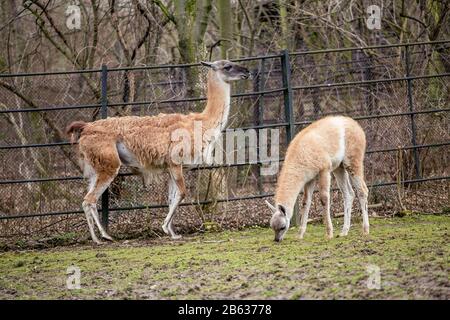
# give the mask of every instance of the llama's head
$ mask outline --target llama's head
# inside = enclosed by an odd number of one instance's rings
[[[201,64],[210,68],[216,73],[219,78],[226,82],[243,79],[248,79],[250,76],[250,71],[245,67],[236,63],[226,60],[219,60],[214,62],[206,62],[202,61]]]
[[[272,212],[272,216],[270,221],[270,225],[273,230],[275,234],[275,236],[274,241],[279,242],[282,240],[290,225],[290,220],[287,214],[286,209],[283,205],[278,204],[276,207],[272,205],[268,202],[266,201],[267,205],[268,205]]]

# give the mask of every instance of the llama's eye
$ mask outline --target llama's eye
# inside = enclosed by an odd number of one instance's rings
[[[282,231],[286,229],[286,227],[282,227],[281,229],[280,227],[280,231]]]
[[[226,65],[224,68],[224,70],[228,70],[227,71],[231,70],[232,66],[230,65]]]

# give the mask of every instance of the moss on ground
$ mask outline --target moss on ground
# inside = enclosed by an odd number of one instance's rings
[[[376,299],[446,299],[450,299],[449,260],[449,238],[450,216],[412,215],[402,218],[371,219],[371,235],[366,237],[361,234],[359,222],[355,222],[348,236],[335,238],[329,241],[325,239],[323,224],[310,225],[304,240],[297,239],[295,227],[289,231],[285,240],[280,244],[274,243],[271,230],[264,228],[247,229],[242,231],[230,231],[187,237],[182,241],[173,242],[166,238],[157,241],[137,242],[119,242],[98,247],[86,246],[65,247],[46,250],[0,253],[0,299],[85,299],[89,298],[130,299],[195,299],[218,298],[257,299]],[[66,286],[67,268],[73,265],[81,269],[81,289],[68,290]],[[367,269],[370,264],[380,268],[381,289],[367,289],[367,282],[369,275]],[[341,227],[342,220],[334,219],[335,228]]]

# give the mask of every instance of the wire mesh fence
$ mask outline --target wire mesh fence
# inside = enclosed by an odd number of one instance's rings
[[[389,210],[399,203],[403,206],[411,199],[413,208],[434,212],[448,202],[449,156],[449,72],[443,67],[450,59],[445,53],[450,41],[338,49],[278,54],[240,59],[253,70],[253,81],[235,83],[233,90],[228,128],[256,129],[280,128],[280,166],[290,138],[309,123],[326,115],[345,114],[358,120],[367,134],[366,178],[371,188],[371,200]],[[70,232],[84,228],[81,204],[86,188],[74,148],[64,134],[64,127],[73,120],[93,121],[104,117],[132,115],[145,116],[174,112],[185,113],[200,111],[204,108],[206,71],[198,64],[190,64],[92,70],[65,72],[0,75],[0,160],[2,164],[0,175],[0,236],[5,237]],[[261,200],[273,195],[277,175],[265,176],[260,174],[261,163],[244,162],[229,166],[217,165],[200,167],[187,173],[188,196],[177,213],[175,227],[189,231],[203,229],[207,226],[232,227],[266,223],[269,213]],[[123,168],[101,203],[104,220],[108,217],[112,231],[122,234],[156,232],[166,212],[167,181],[157,182],[145,188],[138,176]],[[335,206],[339,196],[335,193]]]

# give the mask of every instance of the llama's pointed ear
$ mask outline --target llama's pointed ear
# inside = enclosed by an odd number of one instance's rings
[[[213,64],[209,62],[201,61],[200,63],[204,66],[211,68],[213,68]]]
[[[278,210],[285,216],[286,216],[286,208],[282,205],[279,204],[278,206]]]
[[[266,200],[265,201],[266,203],[268,207],[269,207],[271,211],[275,213],[276,212],[276,208]]]

